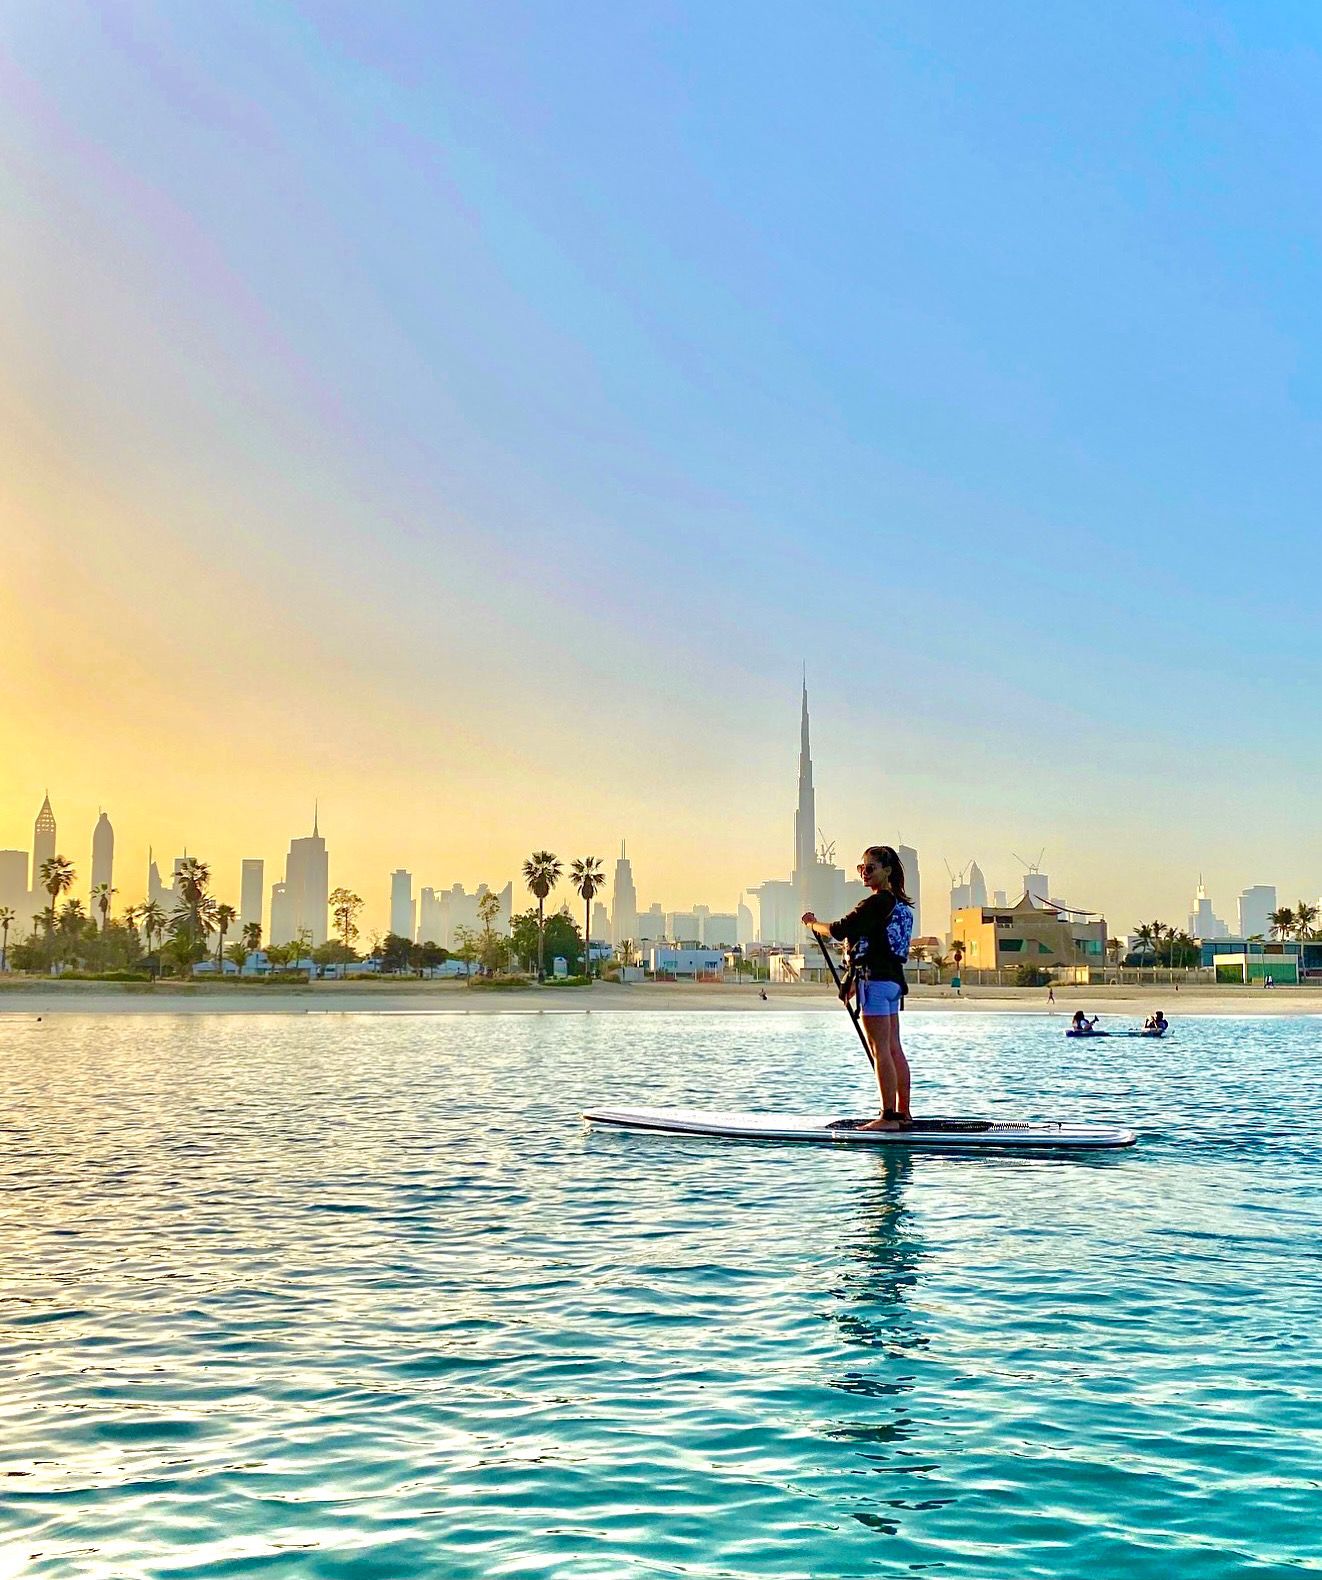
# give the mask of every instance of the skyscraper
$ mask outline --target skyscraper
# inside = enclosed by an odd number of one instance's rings
[[[44,907],[50,899],[43,888],[42,864],[56,856],[56,837],[57,827],[47,792],[34,824],[33,851],[31,874],[31,898],[37,907]]]
[[[808,700],[805,673],[801,698],[801,734],[798,773],[798,791],[794,825],[794,859],[792,880],[805,909],[811,907],[814,870],[817,865],[815,799],[811,760]]]
[[[147,899],[168,913],[174,909],[175,894],[173,889],[163,881],[158,865],[155,861],[151,847],[149,847],[149,864],[147,882]]]
[[[391,874],[390,931],[400,937],[413,941],[415,928],[411,873],[404,869],[398,869]]]
[[[294,910],[287,883],[277,882],[271,886],[270,905],[270,921],[268,942],[273,945],[282,946],[294,941],[297,931],[294,919]]]
[[[626,940],[639,941],[639,922],[637,896],[630,863],[627,857],[627,844],[622,841],[621,854],[615,865],[611,910],[611,941],[617,945]]]
[[[90,891],[93,895],[101,883],[112,885],[114,848],[114,832],[107,815],[102,809],[93,833]],[[89,905],[89,913],[100,918],[96,903],[93,899]]]
[[[424,887],[421,891],[417,929],[419,942],[432,942],[448,947],[444,942],[446,930],[444,909],[433,887]]]
[[[319,835],[318,812],[314,808],[314,829],[310,836],[292,839],[286,861],[285,881],[295,933],[304,930],[310,933],[313,948],[327,942],[329,885],[328,880],[328,858],[325,840]]]
[[[914,915],[914,937],[922,936],[921,917],[921,881],[918,854],[915,848],[900,843],[896,848],[904,870],[906,882],[906,892],[909,894]]]
[[[987,890],[984,876],[975,859],[970,865],[968,877],[968,890],[969,894],[968,905],[972,907],[987,907]]]
[[[1187,924],[1189,933],[1196,939],[1213,939],[1226,936],[1228,930],[1223,922],[1214,914],[1212,905],[1200,876],[1199,882]]]
[[[264,861],[260,858],[244,858],[241,863],[240,930],[250,925],[263,926]]]
[[[810,909],[821,917],[832,917],[842,910],[844,874],[831,863],[818,857],[816,846],[816,813],[810,742],[809,710],[805,676],[802,687],[797,802],[794,823],[794,863],[791,882],[796,907],[790,939],[805,942],[798,916]],[[763,933],[763,942],[773,942]]]
[[[1237,902],[1238,936],[1245,939],[1256,937],[1266,938],[1270,936],[1271,926],[1270,916],[1278,907],[1276,886],[1272,885],[1255,885],[1245,889],[1240,895]]]
[[[11,938],[25,936],[30,920],[30,892],[28,878],[28,852],[19,850],[0,850],[0,908],[10,909],[15,913],[16,921],[12,926],[16,931],[11,931]]]

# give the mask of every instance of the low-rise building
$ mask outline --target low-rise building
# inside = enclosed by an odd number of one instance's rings
[[[1052,903],[1042,903],[1026,893],[1014,907],[971,906],[953,912],[951,922],[951,941],[964,943],[963,966],[965,970],[1005,970],[1032,964],[1044,968],[1105,967],[1107,934],[1106,920],[1091,913],[1070,910]]]
[[[653,947],[648,953],[648,967],[653,976],[670,977],[686,977],[721,976],[724,962],[722,953],[719,949],[692,948],[681,948],[667,945]]]

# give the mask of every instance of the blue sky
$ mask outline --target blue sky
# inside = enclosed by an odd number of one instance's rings
[[[270,789],[273,846],[314,791],[342,811],[345,859],[475,879],[544,843],[607,851],[629,836],[645,898],[719,901],[788,865],[799,663],[810,664],[822,822],[843,847],[901,830],[939,868],[977,855],[993,882],[1011,881],[1009,850],[1044,845],[1067,900],[1180,919],[1201,867],[1223,913],[1240,884],[1267,880],[1315,897],[1322,882],[1308,795],[1322,765],[1309,704],[1321,680],[1316,629],[1322,14],[1298,5],[102,5],[22,5],[0,22],[4,198],[25,223],[2,244],[5,408],[23,439],[16,601],[34,622],[54,567],[106,558],[75,598],[115,609],[163,661],[137,677],[190,740],[231,743]],[[144,795],[135,770],[160,737],[150,710],[108,733],[88,705],[79,737],[122,774],[52,757],[36,702],[14,722],[15,809],[62,772],[72,801]],[[234,861],[248,832],[219,789],[194,792],[176,764],[138,820],[167,845],[198,823]],[[238,721],[186,705],[233,673],[235,652],[279,674],[315,677],[297,713],[258,697]],[[200,645],[171,603],[180,584],[211,589],[218,637]],[[385,792],[412,833],[391,851],[368,802]]]

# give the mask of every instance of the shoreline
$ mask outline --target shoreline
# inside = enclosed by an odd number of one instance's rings
[[[768,986],[765,1002],[756,985],[652,983],[622,985],[603,982],[582,988],[477,989],[459,982],[323,983],[266,988],[216,983],[110,983],[0,978],[0,1021],[50,1014],[367,1014],[446,1015],[717,1012],[728,1013],[840,1012],[834,990],[818,984]],[[914,986],[906,999],[906,1013],[1008,1013],[1067,1019],[1076,1007],[1106,1017],[1140,1020],[1159,1007],[1172,1019],[1217,1016],[1322,1015],[1322,991],[1307,987],[1182,986],[1160,985],[1063,987],[1052,1007],[1041,988],[970,987],[957,997],[949,986]]]

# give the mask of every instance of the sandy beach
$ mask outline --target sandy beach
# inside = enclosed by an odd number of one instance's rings
[[[589,988],[528,988],[513,990],[470,988],[461,982],[329,983],[268,988],[216,983],[123,984],[0,978],[0,1017],[58,1014],[377,1014],[442,1015],[722,1012],[773,1014],[789,1011],[841,1012],[833,990],[816,984],[769,987],[767,1000],[750,984],[598,983]],[[1076,1007],[1101,1016],[1140,1020],[1159,1006],[1169,1017],[1322,1014],[1322,990],[1309,987],[1182,986],[1127,985],[1059,989],[1054,1007],[1040,988],[970,987],[957,996],[950,987],[912,987],[905,1007],[911,1012],[998,1013],[1068,1016]]]

